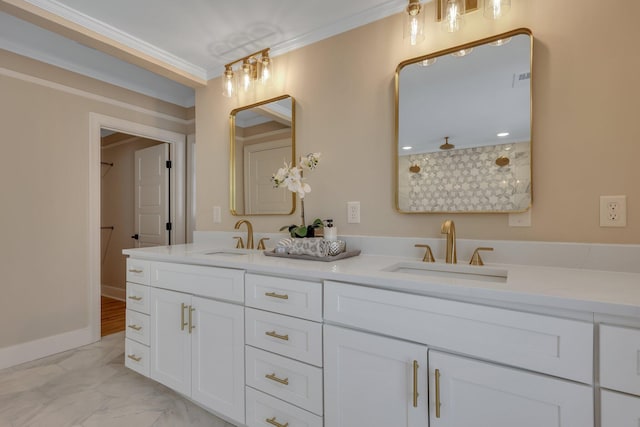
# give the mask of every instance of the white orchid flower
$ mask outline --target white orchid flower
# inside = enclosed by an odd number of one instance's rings
[[[305,168],[311,170],[315,169],[319,163],[321,153],[317,152],[319,153],[310,153],[306,156],[302,156],[300,159],[300,166],[301,168]]]

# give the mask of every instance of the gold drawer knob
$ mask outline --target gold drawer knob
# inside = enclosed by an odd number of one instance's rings
[[[132,325],[128,325],[128,328],[132,329],[136,331],[140,331],[142,328],[142,326],[139,326],[134,324]]]

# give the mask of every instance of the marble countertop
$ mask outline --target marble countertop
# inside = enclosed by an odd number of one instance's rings
[[[506,282],[478,280],[425,273],[419,275],[408,273],[384,271],[399,263],[408,262],[422,263],[420,259],[379,255],[364,255],[332,262],[310,261],[270,257],[257,250],[238,250],[213,246],[209,243],[190,244],[123,250],[124,254],[136,258],[149,260],[243,269],[250,272],[299,277],[311,280],[332,280],[443,298],[504,304],[523,304],[551,308],[640,318],[640,273],[634,273],[591,270],[586,269],[486,263],[485,267],[469,267],[461,263],[459,268],[506,270],[507,274]],[[443,265],[442,260],[437,260],[437,264]],[[218,254],[211,252],[224,251]],[[233,252],[242,253],[236,256]]]

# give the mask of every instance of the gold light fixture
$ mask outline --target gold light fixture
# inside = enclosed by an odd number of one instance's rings
[[[508,13],[511,7],[511,0],[485,0],[484,9],[484,16],[489,19],[499,19]]]
[[[249,93],[258,83],[264,86],[268,86],[273,79],[272,60],[269,56],[269,47],[260,51],[258,51],[225,65],[225,71],[222,78],[222,94],[226,97],[231,97],[237,93]],[[233,65],[241,62],[242,64],[236,74],[233,69]]]
[[[420,0],[409,0],[409,3],[406,9],[406,13],[404,15],[404,26],[403,37],[411,46],[415,46],[420,41],[424,40],[424,7],[420,4]]]

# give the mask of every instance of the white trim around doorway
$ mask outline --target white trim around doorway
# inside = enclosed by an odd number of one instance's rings
[[[185,243],[186,223],[186,202],[185,198],[186,188],[186,135],[96,113],[90,113],[89,177],[88,213],[89,239],[88,245],[89,251],[89,270],[88,285],[90,326],[92,341],[100,340],[101,325],[100,312],[101,279],[100,270],[100,252],[101,178],[100,174],[101,148],[100,128],[104,128],[137,136],[169,143],[172,164],[171,175],[171,220],[173,228],[172,244]]]

